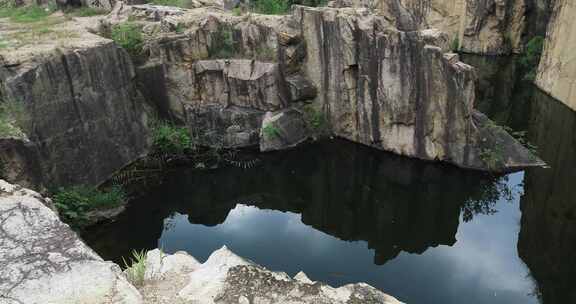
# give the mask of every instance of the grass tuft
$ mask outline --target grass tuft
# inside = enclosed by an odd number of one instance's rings
[[[127,262],[123,257],[123,262],[126,269],[125,271],[128,281],[137,286],[142,286],[144,282],[145,275],[146,269],[146,261],[147,251],[143,250],[139,251],[133,250],[132,255],[129,259],[131,261]]]
[[[126,22],[117,25],[112,28],[111,38],[119,45],[125,49],[133,56],[137,56],[141,54],[143,45],[144,44],[140,26],[134,23],[130,22]]]

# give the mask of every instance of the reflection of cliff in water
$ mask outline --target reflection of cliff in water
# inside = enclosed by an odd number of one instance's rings
[[[344,141],[335,141],[310,146],[297,150],[265,156],[258,167],[247,170],[227,168],[206,172],[183,170],[170,176],[164,186],[133,202],[130,208],[114,223],[94,228],[83,234],[86,239],[104,258],[116,258],[127,253],[133,248],[155,248],[162,232],[165,219],[175,212],[186,214],[191,223],[212,226],[224,222],[230,210],[238,204],[252,205],[262,209],[269,209],[299,213],[303,223],[343,240],[365,240],[375,251],[375,264],[382,264],[402,252],[421,253],[431,246],[454,244],[461,211],[465,220],[469,220],[476,213],[492,213],[503,184],[459,169],[398,157]]]
[[[529,83],[520,79],[514,61],[509,58],[493,58],[468,55],[463,57],[464,61],[477,67],[479,77],[478,108],[500,124],[507,125],[517,130],[528,131],[528,140],[537,146],[539,156],[548,163],[551,169],[531,169],[526,172],[524,183],[524,194],[520,202],[522,215],[518,246],[519,255],[527,265],[538,286],[538,292],[542,299],[542,303],[576,303],[576,286],[574,282],[576,275],[576,114],[558,101],[551,98]]]
[[[576,303],[576,212],[576,113],[537,90],[533,97],[529,132],[531,141],[538,145],[540,156],[552,167],[548,169],[538,169],[527,171],[525,178],[525,194],[521,200],[522,219],[518,247],[519,254],[528,266],[539,287],[539,292],[544,303]]]

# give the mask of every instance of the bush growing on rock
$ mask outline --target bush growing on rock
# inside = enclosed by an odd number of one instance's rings
[[[111,37],[116,43],[128,51],[132,56],[136,56],[140,55],[142,50],[143,44],[143,38],[140,27],[136,24],[131,22],[127,22],[116,25],[112,28]]]
[[[178,127],[165,122],[156,122],[152,128],[152,148],[154,153],[161,154],[183,154],[192,147],[192,140],[187,129],[183,127]]]
[[[540,36],[536,36],[531,39],[526,45],[524,54],[519,58],[519,62],[521,66],[525,71],[524,79],[531,81],[536,78],[536,71],[539,63],[543,48],[544,38]]]
[[[113,186],[109,189],[105,190],[100,190],[90,187],[81,185],[72,187],[59,189],[53,197],[55,205],[61,218],[73,227],[78,228],[84,226],[87,220],[87,213],[92,210],[109,209],[117,207],[127,200],[127,194],[120,186]]]

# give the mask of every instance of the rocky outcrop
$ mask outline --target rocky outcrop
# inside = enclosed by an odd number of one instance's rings
[[[7,304],[84,303],[96,304],[113,303],[136,304],[142,303],[142,296],[124,277],[119,266],[111,262],[105,262],[79,239],[77,235],[66,225],[61,222],[53,211],[48,208],[51,202],[35,192],[0,180],[0,278],[0,303]]]
[[[344,6],[366,7],[378,12],[383,15],[393,18],[399,28],[403,30],[411,30],[431,28],[435,28],[447,33],[453,46],[464,52],[493,55],[500,54],[518,53],[522,52],[522,36],[524,32],[526,8],[525,0],[513,0],[509,1],[499,0],[396,0],[388,1],[336,0],[330,5],[338,7]]]
[[[434,36],[429,33],[399,31],[390,25],[385,18],[369,15],[364,11],[356,9],[322,9],[297,7],[295,15],[302,25],[304,39],[307,45],[307,54],[304,66],[310,79],[320,90],[318,100],[329,120],[335,135],[354,141],[399,154],[423,159],[447,161],[466,168],[501,170],[512,170],[541,163],[505,132],[498,132],[491,122],[473,109],[475,76],[473,68],[444,53],[440,47],[427,44]],[[495,154],[498,164],[486,164],[485,153]],[[497,142],[505,151],[484,151]]]
[[[136,91],[133,82],[135,75],[132,62],[126,51],[116,45],[112,41],[90,33],[74,22],[64,22],[49,30],[60,35],[70,35],[68,39],[55,39],[49,35],[37,41],[33,47],[25,46],[8,47],[0,50],[0,98],[2,102],[14,104],[26,114],[22,123],[29,142],[16,145],[22,149],[10,150],[21,152],[18,157],[7,157],[11,159],[29,159],[39,167],[38,171],[27,171],[41,178],[24,178],[19,180],[35,186],[45,185],[96,184],[105,180],[115,171],[134,160],[146,151],[146,119],[145,104]],[[9,26],[5,33],[13,34]],[[25,28],[13,31],[24,31],[29,30]]]
[[[505,132],[496,132],[492,123],[473,110],[475,77],[473,68],[460,62],[457,55],[446,53],[450,46],[450,38],[438,30],[404,31],[405,26],[387,16],[379,16],[364,8],[315,8],[295,6],[291,16],[234,16],[217,9],[201,9],[152,14],[154,10],[165,11],[162,7],[144,6],[115,8],[109,23],[125,19],[135,11],[151,11],[140,19],[151,34],[147,47],[149,54],[147,66],[156,66],[154,79],[165,80],[155,100],[173,116],[195,129],[195,125],[186,109],[199,110],[207,105],[233,106],[262,111],[276,111],[299,107],[298,103],[314,101],[321,116],[325,116],[333,133],[337,136],[399,154],[430,160],[446,161],[467,168],[497,171],[511,171],[542,164]],[[253,143],[245,127],[233,127],[242,134],[245,144]],[[505,148],[492,151],[488,145],[496,143]],[[227,122],[217,129],[228,131],[232,124]],[[230,136],[225,132],[219,132],[218,137]],[[260,145],[263,150],[269,150],[265,143]],[[156,19],[146,16],[165,16]]]
[[[34,304],[56,303],[113,304],[209,303],[249,303],[250,299],[259,303],[359,303],[371,303],[392,304],[401,302],[366,284],[350,284],[336,289],[325,284],[311,281],[302,272],[292,279],[285,274],[270,271],[236,255],[224,247],[211,255],[205,263],[201,264],[188,254],[183,252],[167,255],[156,249],[148,253],[145,260],[144,282],[137,289],[129,282],[116,264],[104,261],[82,242],[71,229],[60,221],[55,213],[48,208],[52,203],[35,192],[0,180],[0,290],[0,303],[7,304],[29,303]]]
[[[540,62],[535,83],[543,90],[555,98],[559,100],[574,110],[576,110],[576,61],[573,50],[576,45],[576,22],[574,18],[576,11],[576,3],[569,0],[556,0],[548,27],[545,40],[543,53]]]
[[[267,112],[262,121],[260,140],[260,151],[266,151],[281,150],[294,147],[308,139],[309,133],[303,115],[300,111],[293,109],[288,109],[277,112]]]
[[[298,273],[294,278],[290,278],[286,273],[270,271],[238,256],[225,247],[212,253],[205,263],[201,264],[184,252],[178,252],[172,255],[167,255],[158,250],[148,252],[146,260],[146,281],[140,289],[145,299],[145,303],[165,304],[172,303],[187,303],[191,301],[198,304],[219,303],[346,303],[402,304],[397,300],[366,284],[349,284],[338,288],[334,288],[325,284],[311,281],[303,272]]]

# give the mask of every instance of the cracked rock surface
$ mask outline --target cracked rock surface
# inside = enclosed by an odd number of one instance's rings
[[[111,262],[106,262],[82,242],[79,238],[66,224],[62,223],[54,212],[48,208],[50,201],[33,191],[0,180],[0,304],[68,304],[93,304],[116,303],[134,304],[143,303],[139,293],[123,276],[119,266]]]
[[[220,249],[212,253],[205,263],[201,264],[185,252],[178,252],[172,255],[167,255],[156,249],[147,253],[145,282],[140,289],[144,297],[145,303],[158,303],[162,304],[175,303],[196,303],[200,304],[225,303],[312,303],[316,304],[325,303],[365,303],[402,304],[398,300],[364,283],[350,284],[337,288],[321,283],[312,281],[302,272],[291,278],[284,272],[273,272],[238,256],[224,246]]]

